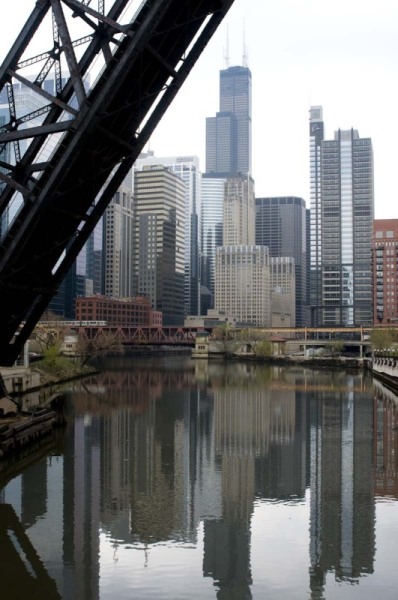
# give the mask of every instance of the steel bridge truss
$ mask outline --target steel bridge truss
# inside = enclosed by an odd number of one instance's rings
[[[208,42],[232,4],[232,0],[42,0],[38,1],[0,69],[0,98],[8,107],[6,119],[0,117],[0,364],[12,364],[112,198]],[[48,47],[30,57],[33,48],[44,39]],[[34,77],[28,74],[34,69]]]
[[[171,327],[107,327],[79,327],[78,330],[79,337],[86,342],[98,343],[100,348],[107,347],[107,345],[112,349],[116,344],[127,345],[165,345],[188,346],[194,346],[196,337],[198,330],[195,328]]]

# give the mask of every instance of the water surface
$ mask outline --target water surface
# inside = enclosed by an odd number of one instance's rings
[[[66,388],[68,425],[64,433],[31,464],[4,481],[0,496],[0,546],[5,598],[126,599],[218,599],[222,600],[271,599],[371,599],[395,600],[398,587],[396,560],[398,548],[398,420],[393,395],[365,374],[346,373],[275,367],[256,364],[195,361],[180,356],[118,359],[103,364],[101,374]]]

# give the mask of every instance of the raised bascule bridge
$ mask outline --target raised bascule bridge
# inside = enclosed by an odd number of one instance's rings
[[[115,193],[233,2],[229,0],[38,0],[0,69],[0,365],[11,365],[19,355],[24,344]]]

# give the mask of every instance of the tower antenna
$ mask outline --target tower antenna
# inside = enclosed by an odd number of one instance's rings
[[[227,23],[227,32],[226,43],[226,47],[224,50],[224,57],[225,67],[228,69],[230,65],[229,45],[229,26]]]
[[[245,23],[245,21],[243,21],[243,56],[242,63],[244,67],[248,67],[248,49],[246,43]]]

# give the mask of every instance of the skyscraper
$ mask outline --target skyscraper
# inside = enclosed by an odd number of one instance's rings
[[[224,211],[223,246],[216,248],[215,279],[215,308],[243,323],[255,326],[270,326],[270,275],[269,252],[267,247],[254,245],[255,235],[255,202],[253,181],[250,177],[238,176],[226,180],[224,187]]]
[[[225,183],[224,190],[223,215],[223,246],[246,245],[253,245],[255,242],[255,209],[254,182],[250,177],[238,176],[240,177],[228,178]]]
[[[151,152],[138,159],[134,166],[135,170],[140,170],[147,165],[162,165],[166,166],[180,177],[185,185],[184,229],[185,233],[184,279],[184,294],[185,314],[198,315],[200,311],[200,246],[201,216],[201,185],[202,175],[200,171],[198,156],[179,156],[157,157]]]
[[[234,66],[220,71],[220,86],[219,109],[215,117],[206,118],[206,170],[202,182],[202,217],[201,260],[202,283],[213,295],[215,290],[215,262],[216,248],[232,241],[223,241],[225,209],[225,199],[229,194],[228,190],[236,184],[229,184],[228,179],[232,178],[251,181],[252,161],[252,89],[251,70],[246,66]],[[254,243],[254,238],[249,242],[243,241],[240,229],[242,224],[236,222],[236,234],[241,240],[236,244]],[[234,208],[239,208],[236,202]]]
[[[105,295],[115,298],[128,298],[133,296],[133,282],[132,265],[133,243],[133,194],[131,189],[123,183],[119,188],[105,212],[103,220],[104,226],[104,287]]]
[[[311,300],[312,325],[337,326],[370,325],[373,319],[372,304],[372,281],[371,244],[374,209],[373,174],[373,156],[371,138],[360,138],[357,130],[336,131],[333,140],[323,140],[322,109],[315,106],[310,112],[310,165],[311,187]]]
[[[322,223],[321,204],[321,148],[324,135],[323,110],[321,106],[315,106],[310,108],[310,287],[311,325],[315,326],[321,323],[321,315],[319,307],[322,305],[321,292],[321,235],[322,231],[321,227]]]
[[[268,246],[271,258],[283,257],[290,257],[294,259],[295,269],[295,304],[296,326],[301,327],[307,325],[307,268],[306,245],[306,208],[305,201],[298,197],[270,197],[266,198],[256,198],[256,244]]]
[[[252,89],[251,72],[249,68],[244,66],[234,66],[220,71],[220,109],[216,116],[207,118],[206,123],[206,172],[216,177],[232,177],[239,173],[251,175],[252,169]]]
[[[151,300],[152,308],[163,312],[163,325],[182,325],[184,318],[184,210],[185,188],[182,179],[165,166],[153,165],[136,172],[134,178],[134,241],[133,264],[136,294],[148,296]]]
[[[202,286],[206,287],[212,295],[214,294],[215,278],[215,262],[216,248],[223,245],[223,214],[224,190],[226,179],[212,177],[204,174],[202,180],[202,223],[201,246],[201,280]]]
[[[271,299],[271,327],[294,327],[297,325],[296,320],[296,289],[295,260],[291,257],[277,256],[279,257],[270,257],[270,277]]]

